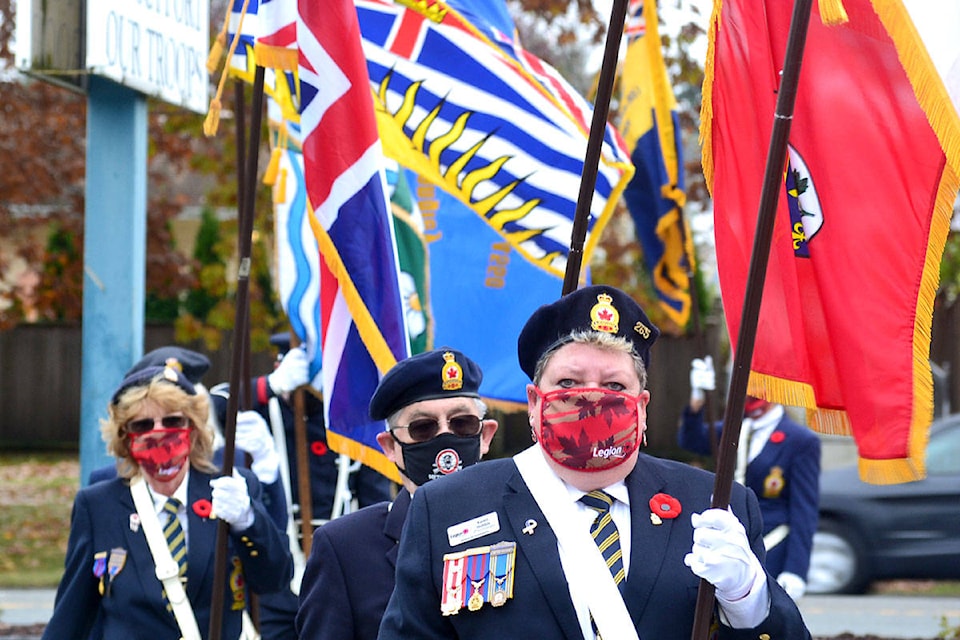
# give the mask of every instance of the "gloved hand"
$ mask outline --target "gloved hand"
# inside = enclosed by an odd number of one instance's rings
[[[260,414],[254,411],[242,411],[237,414],[235,443],[237,447],[249,453],[253,459],[251,469],[262,483],[271,484],[277,480],[280,463],[280,458],[275,448],[273,437],[265,420]]]
[[[702,404],[705,398],[704,390],[710,390],[711,391],[715,389],[715,372],[712,360],[712,356],[709,355],[702,359],[698,358],[691,361],[690,379],[691,393],[690,400],[692,404]]]
[[[684,562],[697,576],[715,584],[717,601],[733,602],[743,598],[749,593],[759,575],[765,575],[760,562],[751,549],[744,527],[731,511],[714,508],[691,516],[691,523],[694,529],[692,550],[684,557]]]
[[[781,572],[777,578],[777,582],[787,593],[795,602],[805,594],[806,582],[802,577],[790,572]]]
[[[268,384],[276,395],[288,393],[309,382],[309,364],[304,347],[298,347],[287,352],[275,370],[267,376]]]
[[[238,532],[249,528],[254,522],[254,514],[247,488],[246,482],[235,469],[232,476],[222,476],[211,480],[210,485],[212,489],[212,512],[219,518],[229,523],[233,531]]]

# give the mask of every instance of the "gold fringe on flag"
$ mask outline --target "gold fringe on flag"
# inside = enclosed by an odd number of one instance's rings
[[[221,100],[226,80],[229,75],[229,61],[233,56],[240,39],[240,35],[242,31],[243,20],[248,8],[249,0],[244,0],[237,29],[231,42],[227,57],[227,61],[222,72],[215,97],[211,100],[210,107],[207,115],[203,124],[203,131],[205,136],[210,137],[216,135],[218,129],[221,109],[222,109]]]
[[[849,19],[841,0],[818,0],[818,6],[821,20],[824,25],[831,26],[847,23]]]

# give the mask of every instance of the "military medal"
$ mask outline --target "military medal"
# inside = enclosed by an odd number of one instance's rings
[[[516,551],[516,542],[500,542],[490,547],[490,554],[489,569],[492,582],[489,587],[489,600],[492,606],[497,607],[503,606],[513,595],[514,574]]]
[[[104,574],[106,573],[107,563],[107,552],[104,551],[94,553],[93,574],[99,579],[98,590],[100,595],[104,595],[105,590],[104,579]]]
[[[125,564],[127,553],[125,549],[121,548],[115,548],[110,550],[109,558],[107,562],[107,570],[108,578],[106,586],[106,593],[110,596],[113,581],[116,576],[123,568]],[[102,586],[102,577],[101,584]]]
[[[464,583],[466,579],[465,571],[466,557],[468,551],[444,555],[443,580],[441,602],[441,611],[444,616],[456,615],[464,605]]]
[[[239,557],[234,556],[232,559],[232,568],[229,579],[229,583],[232,593],[232,599],[231,610],[238,611],[242,611],[245,607],[246,603],[245,586],[245,581],[242,564]]]
[[[471,591],[467,606],[469,611],[475,611],[480,609],[486,600],[486,590],[489,555],[489,547],[485,547],[478,550],[480,552],[475,555],[471,555],[467,560],[467,575],[470,581]]]

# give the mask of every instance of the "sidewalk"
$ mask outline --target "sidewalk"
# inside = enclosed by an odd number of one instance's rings
[[[52,589],[0,589],[0,637],[4,637],[2,630],[4,626],[21,626],[47,623],[52,613],[56,590]]]

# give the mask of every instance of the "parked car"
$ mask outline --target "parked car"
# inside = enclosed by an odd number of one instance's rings
[[[926,461],[927,478],[919,481],[889,485],[872,485],[860,481],[856,465],[828,470],[822,473],[818,531],[815,535],[808,578],[808,593],[864,593],[873,581],[881,579],[960,579],[960,414],[953,414],[934,422],[930,427]]]

